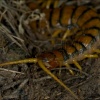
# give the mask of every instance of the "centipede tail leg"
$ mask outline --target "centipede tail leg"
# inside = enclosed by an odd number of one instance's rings
[[[46,68],[41,60],[38,60],[38,63],[41,68],[48,74],[53,78],[62,86],[68,91],[72,94],[75,99],[79,100],[79,98],[74,94],[70,88],[69,88],[60,80],[53,74]]]

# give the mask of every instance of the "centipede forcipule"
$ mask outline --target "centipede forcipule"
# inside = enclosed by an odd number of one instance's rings
[[[68,25],[69,19],[73,25],[74,24],[75,24],[79,26],[79,28],[75,33],[75,35],[72,42],[70,39],[69,43],[67,43],[56,49],[51,50],[53,51],[48,51],[43,53],[39,55],[35,58],[31,58],[24,60],[15,61],[6,63],[0,64],[0,66],[4,66],[13,64],[24,63],[38,63],[41,68],[48,74],[52,77],[74,96],[77,99],[79,99],[68,87],[48,70],[59,66],[65,66],[69,67],[69,63],[70,64],[74,63],[78,69],[82,70],[81,66],[79,65],[77,61],[79,61],[89,57],[91,58],[94,57],[98,57],[98,55],[92,54],[95,52],[100,53],[100,50],[98,48],[100,41],[100,19],[97,13],[93,10],[92,9],[85,6],[64,6],[66,7],[62,9],[63,12],[61,14],[61,20],[59,16],[58,19],[60,19],[60,23],[63,27],[64,26]],[[65,12],[69,10],[69,15]],[[57,7],[56,10],[58,9]],[[55,25],[58,23],[54,24]],[[51,22],[50,23],[51,25]]]

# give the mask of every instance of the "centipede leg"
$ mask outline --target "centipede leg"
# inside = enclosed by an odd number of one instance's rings
[[[45,8],[47,3],[48,2],[44,2],[41,6],[43,8]]]
[[[53,6],[53,8],[57,8],[59,3],[59,0],[53,0],[55,1],[51,0],[47,0],[46,7],[47,9],[51,7],[49,6],[53,3],[54,3]]]
[[[65,38],[67,37],[71,35],[71,34],[70,30],[66,30],[66,31],[63,36],[62,39],[63,40],[67,39]]]
[[[61,40],[63,40],[64,41],[67,37],[71,35],[71,34],[70,30],[66,30],[64,33],[64,34]],[[53,33],[52,38],[54,38],[58,36],[61,32],[64,32],[60,29],[57,30]],[[55,41],[53,40],[51,41],[54,46],[55,42]]]
[[[97,53],[100,53],[100,50],[98,49],[94,49],[93,51]]]
[[[50,4],[52,3],[52,0],[47,0],[46,7],[47,9],[50,8]]]
[[[72,94],[75,99],[79,100],[79,99],[73,92],[73,90],[72,92],[70,88],[69,88],[60,80],[53,74],[46,68],[41,60],[38,60],[38,63],[41,68],[48,74],[53,78],[62,86],[68,91]]]
[[[87,58],[97,58],[99,56],[96,54],[92,54],[94,55],[90,54],[86,54],[88,55],[83,55]]]
[[[76,60],[73,60],[73,62],[77,68],[78,68],[81,72],[82,68]]]
[[[57,0],[55,0],[54,4],[54,8],[58,7],[59,1]]]
[[[57,30],[52,34],[52,38],[53,38],[57,37],[62,31],[63,30],[59,29]],[[53,39],[51,41],[53,45],[55,44],[55,40]]]
[[[63,31],[60,29],[59,29],[55,31],[52,36],[54,38],[58,36],[58,34],[61,34],[59,33]]]
[[[74,75],[74,73],[72,69],[71,71],[71,66],[67,63],[65,63],[64,66],[66,66],[71,74]]]

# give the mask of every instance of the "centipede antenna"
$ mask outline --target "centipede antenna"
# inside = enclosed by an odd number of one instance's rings
[[[28,58],[30,59],[19,60],[17,61],[13,61],[9,62],[0,64],[0,66],[12,65],[15,64],[28,63],[36,63],[37,62],[37,58]]]
[[[73,62],[79,70],[82,70],[82,68],[76,60],[73,60]]]
[[[41,60],[38,60],[38,63],[41,68],[48,74],[53,78],[62,86],[68,91],[72,94],[75,99],[79,100],[79,99],[73,92],[70,88],[69,88],[60,80],[53,74],[46,68]]]
[[[87,55],[83,55],[87,58],[97,58],[99,56],[96,54],[92,54],[94,55],[88,54]]]
[[[71,66],[67,63],[65,63],[64,66],[66,66],[71,74],[74,75],[74,73],[72,69],[71,71]]]

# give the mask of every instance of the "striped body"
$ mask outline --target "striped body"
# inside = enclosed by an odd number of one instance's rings
[[[67,43],[56,49],[49,52],[44,53],[38,56],[37,58],[42,59],[45,64],[49,70],[50,69],[51,69],[58,66],[64,65],[64,63],[73,63],[73,59],[74,60],[78,61],[83,59],[86,57],[83,55],[88,54],[90,54],[94,52],[94,49],[98,47],[100,40],[100,20],[99,16],[96,12],[96,11],[86,6],[69,6],[63,5],[65,6],[58,7],[54,9],[41,9],[41,12],[45,14],[45,18],[43,20],[39,20],[31,21],[29,22],[29,26],[30,26],[34,33],[38,33],[42,32],[46,34],[49,33],[50,33],[52,37],[52,33],[53,34],[59,30],[60,34],[65,34],[66,30],[70,30],[70,34],[69,35],[71,34],[70,39]]]
[[[98,14],[92,9],[85,6],[63,6],[65,7],[61,7],[53,9],[42,9],[42,11],[41,12],[45,14],[45,18],[41,19],[43,20],[37,20],[31,21],[30,20],[29,25],[33,31],[33,33],[37,33],[46,35],[48,36],[49,34],[49,38],[53,36],[51,35],[58,31],[59,34],[60,32],[60,36],[63,36],[65,34],[66,30],[70,30],[70,34],[68,35],[78,34],[76,33],[80,30],[84,30],[86,28],[92,27],[92,24],[98,24],[98,22],[92,22],[92,19],[96,20],[99,19],[98,16]],[[88,26],[88,21],[92,23],[91,25]]]
[[[94,52],[94,48],[95,49],[99,46],[100,40],[100,19],[97,13],[93,10],[85,6],[65,6],[65,7],[53,9],[54,10],[48,10],[47,13],[44,11],[48,16],[46,17],[48,21],[51,28],[54,28],[59,29],[59,27],[65,28],[69,25],[75,25],[79,27],[74,29],[73,32],[71,38],[73,40],[68,41],[65,45],[63,45],[57,49],[52,50],[52,51],[41,54],[38,58],[43,60],[48,69],[51,69],[58,66],[64,65],[64,63],[69,63],[67,64],[73,63],[74,60],[78,61],[83,59],[85,58],[85,54],[90,54]],[[40,24],[41,25],[40,23],[36,23],[36,26]],[[48,15],[49,14],[51,15]]]

